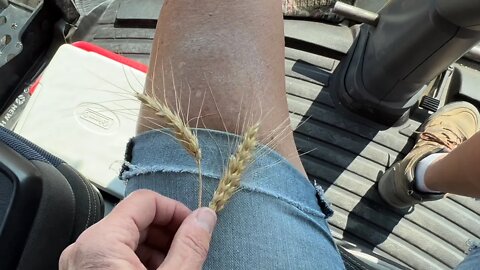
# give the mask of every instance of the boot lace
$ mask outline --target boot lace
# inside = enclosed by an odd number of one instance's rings
[[[450,151],[454,149],[468,138],[463,134],[459,134],[459,132],[455,132],[452,130],[447,128],[443,128],[440,130],[433,130],[422,132],[419,135],[422,140],[434,142],[444,146],[448,148]]]

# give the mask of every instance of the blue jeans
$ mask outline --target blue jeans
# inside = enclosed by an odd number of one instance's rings
[[[243,176],[241,188],[219,214],[217,226],[214,233],[208,258],[205,264],[204,269],[344,269],[344,265],[338,252],[325,219],[332,214],[330,206],[325,202],[322,189],[314,186],[286,160],[277,153],[264,147],[257,148],[255,159]],[[180,201],[192,209],[197,208],[198,174],[196,164],[193,159],[169,134],[152,131],[133,138],[127,148],[126,163],[120,176],[127,181],[126,194],[139,189],[151,189],[163,195]],[[197,130],[203,156],[202,165],[204,180],[204,193],[203,204],[207,206],[221,177],[228,158],[235,149],[232,144],[239,141],[239,136],[210,130]]]

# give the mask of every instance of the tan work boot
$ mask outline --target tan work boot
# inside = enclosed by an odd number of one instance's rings
[[[415,169],[418,162],[432,153],[443,152],[449,152],[474,135],[478,130],[480,125],[479,122],[480,116],[478,111],[472,104],[465,102],[457,102],[445,106],[429,117],[420,129],[416,144],[409,154],[400,162],[396,163],[386,171],[379,181],[378,186],[380,196],[390,205],[397,208],[407,208],[423,201],[437,200],[443,198],[444,194],[436,193],[424,193],[415,189]]]

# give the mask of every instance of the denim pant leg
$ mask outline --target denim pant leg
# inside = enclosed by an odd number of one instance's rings
[[[242,186],[218,216],[218,223],[214,233],[208,258],[205,264],[204,269],[345,269],[335,245],[325,219],[332,214],[330,207],[324,200],[322,191],[317,189],[287,161],[277,153],[262,146],[256,149],[256,157],[242,178]],[[131,140],[127,148],[126,161],[121,177],[127,181],[127,194],[139,189],[151,189],[163,195],[180,201],[192,209],[197,208],[198,174],[196,164],[193,159],[173,138],[169,133],[153,131],[142,134]],[[230,154],[235,151],[235,142],[239,142],[239,136],[210,130],[197,130],[203,156],[202,165],[204,184],[203,206],[207,206],[223,173],[223,169]]]

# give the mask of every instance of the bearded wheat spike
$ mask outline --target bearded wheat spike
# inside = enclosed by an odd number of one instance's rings
[[[148,95],[141,93],[136,93],[135,95],[138,100],[148,107],[154,110],[156,115],[160,117],[164,120],[165,127],[171,129],[174,135],[184,147],[189,154],[193,156],[197,160],[201,160],[201,151],[199,145],[198,139],[192,132],[190,128],[186,126],[182,119],[175,113],[166,105],[153,98]]]
[[[195,160],[197,164],[199,176],[198,177],[199,186],[198,197],[198,204],[200,208],[202,205],[202,199],[203,185],[201,167],[201,163],[202,155],[197,136],[193,134],[191,130],[184,122],[179,115],[173,112],[167,105],[148,95],[143,93],[135,93],[135,97],[146,106],[154,110],[156,115],[160,117],[164,122],[165,127],[170,129],[175,137],[182,145],[185,149]]]
[[[230,156],[226,170],[217,188],[209,205],[210,208],[216,212],[221,211],[239,188],[240,186],[241,178],[247,167],[251,162],[257,143],[257,134],[259,129],[259,125],[258,123],[248,129],[243,136],[242,142],[238,145],[236,153]]]

